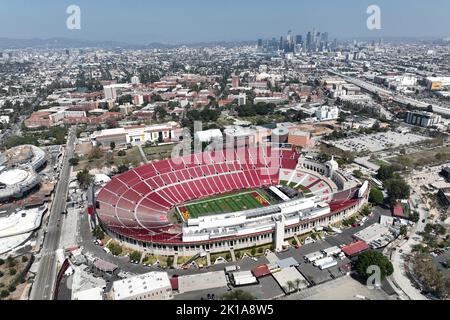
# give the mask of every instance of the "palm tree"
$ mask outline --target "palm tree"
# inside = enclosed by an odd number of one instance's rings
[[[302,282],[302,280],[297,278],[295,281],[297,291],[301,290],[299,289],[300,285]]]

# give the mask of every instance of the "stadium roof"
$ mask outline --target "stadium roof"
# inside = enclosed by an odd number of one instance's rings
[[[7,185],[14,185],[23,181],[28,177],[28,172],[24,170],[20,169],[13,169],[11,170],[5,171],[0,174],[0,183]]]

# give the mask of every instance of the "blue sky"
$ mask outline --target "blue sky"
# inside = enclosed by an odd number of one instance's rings
[[[93,40],[114,40],[132,43],[148,43],[152,42],[177,43],[212,41],[254,40],[258,38],[278,37],[285,34],[291,28],[295,34],[304,34],[314,27],[321,31],[328,31],[331,38],[407,36],[417,37],[432,36],[450,36],[450,1],[446,0],[275,0],[136,0],[7,0],[0,0],[0,37],[21,38],[37,38],[66,37]],[[369,31],[366,26],[367,15],[366,10],[370,4],[377,4],[381,7],[382,30]],[[65,9],[72,4],[77,4],[81,9],[81,30],[67,30],[66,25],[67,14]]]

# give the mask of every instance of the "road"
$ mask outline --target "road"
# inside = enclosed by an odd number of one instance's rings
[[[51,300],[53,297],[53,292],[57,269],[57,259],[56,252],[60,243],[62,220],[65,217],[60,213],[66,210],[66,203],[70,174],[70,170],[69,159],[73,157],[74,149],[74,145],[76,137],[76,127],[71,127],[69,131],[67,144],[63,160],[63,164],[54,196],[47,226],[47,232],[45,236],[43,247],[40,253],[39,265],[37,275],[32,287],[30,298],[32,300]]]
[[[428,219],[428,208],[422,201],[419,196],[420,194],[420,189],[415,186],[414,184],[410,183],[413,187],[412,188],[411,202],[418,205],[417,209],[420,217],[418,223],[411,229],[408,241],[395,242],[386,248],[386,252],[390,252],[390,258],[394,268],[394,271],[389,280],[392,284],[392,288],[396,289],[397,293],[405,299],[416,300],[426,300],[425,296],[421,294],[420,290],[413,286],[411,280],[408,276],[405,267],[407,263],[406,259],[411,253],[414,246],[421,243],[420,238],[417,234],[423,231]]]
[[[191,268],[185,270],[181,269],[167,269],[163,270],[157,267],[150,267],[139,264],[131,264],[126,257],[118,257],[105,253],[100,246],[93,244],[94,238],[90,229],[88,215],[84,214],[80,220],[79,225],[79,234],[81,238],[80,246],[83,246],[84,251],[91,254],[96,257],[115,264],[123,271],[132,273],[141,274],[153,271],[166,271],[170,276],[174,274],[181,275],[186,275],[223,270],[224,266],[232,265],[236,265],[240,266],[241,270],[246,271],[250,270],[255,267],[268,262],[265,257],[260,257],[255,261],[251,259],[245,259],[234,262],[229,262],[224,264],[212,265],[210,267],[201,269]],[[379,221],[380,214],[390,214],[388,210],[377,207],[369,218],[362,226],[344,229],[341,234],[327,236],[325,239],[331,246],[336,245],[347,244],[354,241],[353,235],[363,229]],[[290,248],[289,251],[279,254],[280,258],[285,258],[289,256],[294,256],[299,259],[301,255],[312,252],[310,248],[316,248],[315,244],[302,245],[299,249]]]

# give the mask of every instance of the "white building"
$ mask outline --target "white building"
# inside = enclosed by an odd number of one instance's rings
[[[114,300],[167,300],[173,298],[171,284],[168,275],[164,272],[151,272],[122,280],[114,281],[111,292],[111,298]]]
[[[140,80],[138,76],[133,76],[131,79],[131,83],[134,84],[140,84]]]
[[[2,115],[1,117],[0,115],[0,123],[7,124],[10,122],[10,117],[6,115]]]
[[[322,106],[318,108],[317,107],[315,114],[316,117],[318,121],[322,121],[333,120],[338,119],[339,115],[339,108],[335,106]]]
[[[247,101],[247,97],[245,93],[242,93],[238,95],[238,105],[241,106],[246,105]]]
[[[127,127],[108,129],[95,132],[91,135],[91,140],[94,146],[100,144],[104,146],[109,146],[111,142],[115,142],[116,146],[121,146],[129,144],[133,145],[137,145],[148,142],[168,142],[173,141],[176,137],[175,132],[178,127],[177,123],[173,122],[167,122],[169,123],[147,126]]]
[[[110,100],[116,100],[117,96],[117,92],[115,86],[111,85],[112,86],[104,86],[104,91],[105,99]]]
[[[210,142],[214,140],[215,141],[219,140],[223,140],[223,136],[221,131],[218,129],[211,129],[209,130],[199,131],[195,133],[195,139],[200,142]]]

